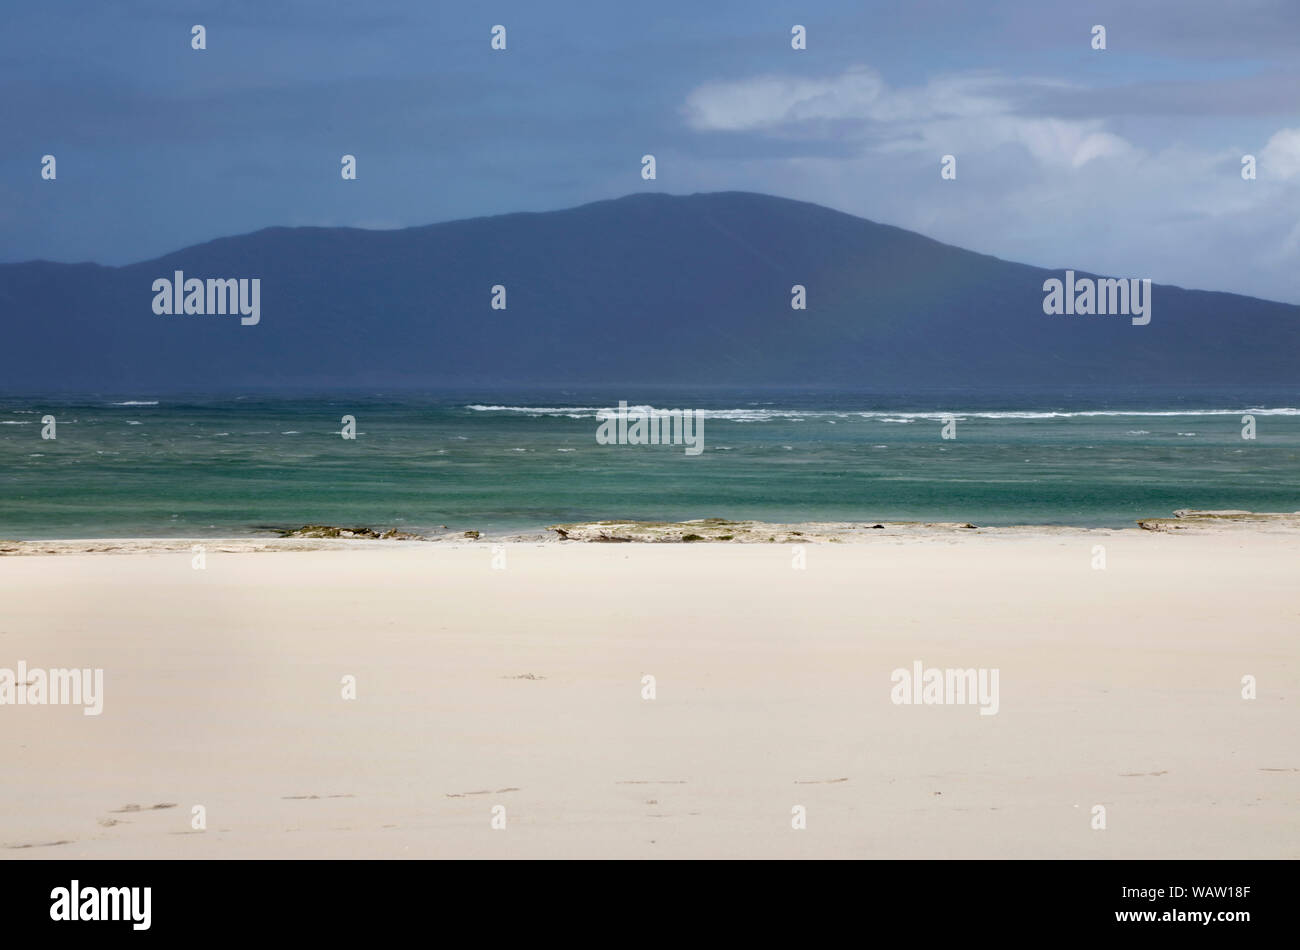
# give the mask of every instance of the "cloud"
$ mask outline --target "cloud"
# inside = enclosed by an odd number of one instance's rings
[[[893,88],[871,69],[858,66],[824,77],[767,76],[697,85],[684,98],[680,113],[698,142],[693,183],[705,187],[743,187],[821,203],[1002,257],[1050,267],[1074,267],[1189,286],[1236,291],[1295,301],[1294,257],[1300,232],[1293,209],[1300,198],[1300,129],[1283,128],[1273,133],[1236,126],[1230,134],[1217,120],[1201,130],[1180,121],[1125,120],[1124,131],[1144,138],[1138,145],[1114,128],[1117,119],[1092,115],[1077,107],[1093,90],[1081,84],[987,73],[934,76],[912,87]],[[1242,181],[1240,159],[1247,151],[1259,155],[1259,181]],[[940,157],[958,156],[958,180],[940,181]],[[1054,100],[1074,106],[1063,115],[1049,114],[1043,107]],[[718,139],[738,143],[734,156],[712,147]]]
[[[776,138],[798,137],[811,144],[828,137],[857,139],[865,150],[930,152],[939,154],[994,149],[1007,144],[1020,145],[1043,164],[1078,168],[1095,159],[1126,156],[1132,148],[1123,138],[1104,130],[1101,120],[1016,115],[1012,92],[1023,94],[1026,88],[1060,88],[1064,83],[1028,79],[1016,84],[992,74],[938,76],[919,87],[891,89],[873,69],[856,65],[833,77],[809,78],[770,75],[736,81],[705,83],[688,93],[682,110],[688,126],[698,132],[749,133]]]
[[[1274,179],[1288,180],[1300,174],[1300,128],[1280,130],[1271,137],[1261,152],[1261,167],[1259,173],[1262,177]]]
[[[889,89],[876,71],[861,65],[850,67],[838,76],[816,79],[771,75],[736,81],[705,83],[689,93],[683,108],[689,125],[696,130],[740,131],[771,130],[815,120],[867,120],[883,122],[914,121],[946,116],[966,116],[1003,111],[1003,103],[985,92],[990,80],[980,77],[941,77],[920,88],[899,90]]]

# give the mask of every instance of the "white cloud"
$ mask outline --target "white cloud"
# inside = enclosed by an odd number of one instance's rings
[[[744,188],[808,200],[910,229],[970,249],[1043,266],[1070,266],[1194,287],[1235,291],[1300,303],[1293,268],[1300,235],[1294,209],[1300,206],[1300,129],[1281,129],[1262,147],[1224,141],[1189,145],[1195,130],[1161,144],[1139,147],[1114,132],[1105,119],[1018,114],[1017,105],[1054,84],[1040,79],[1014,80],[989,74],[936,77],[914,88],[892,89],[873,72],[860,67],[829,78],[768,77],[702,85],[688,95],[683,113],[691,128],[703,132],[745,134],[781,143],[769,156],[758,141],[747,158],[699,159],[682,179],[700,189]],[[1239,157],[1249,150],[1259,155],[1259,181],[1243,181]],[[958,181],[940,181],[940,156],[958,156]],[[1170,133],[1167,127],[1154,127],[1149,138]]]
[[[876,74],[858,67],[832,79],[813,80],[778,76],[766,76],[735,82],[708,83],[691,92],[687,98],[685,108],[688,123],[697,130],[745,131],[768,130],[809,120],[857,118],[868,114],[883,92],[884,84]]]
[[[953,153],[990,149],[1017,143],[1043,164],[1078,168],[1095,159],[1127,155],[1131,147],[1122,138],[1104,131],[1099,121],[1016,116],[1009,100],[998,92],[1008,87],[1005,78],[986,74],[938,76],[919,87],[891,89],[875,71],[858,65],[837,76],[815,79],[767,75],[738,81],[705,83],[688,94],[683,110],[687,123],[697,131],[752,132],[786,139],[794,135],[860,140],[864,149]],[[1026,80],[1020,86],[1061,86],[1039,80]],[[820,133],[810,126],[821,122]]]
[[[867,120],[884,123],[911,122],[924,119],[992,114],[1005,110],[1006,105],[989,91],[995,79],[981,75],[938,77],[921,88],[891,90],[876,72],[864,66],[854,66],[837,76],[815,79],[770,75],[735,81],[705,83],[688,94],[683,112],[692,128],[702,131],[769,131],[813,120]]]
[[[1281,129],[1271,137],[1262,151],[1259,172],[1260,177],[1288,180],[1300,174],[1300,129]]]

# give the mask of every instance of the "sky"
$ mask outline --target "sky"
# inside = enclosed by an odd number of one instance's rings
[[[1133,0],[1059,3],[1046,0],[869,2],[645,0],[641,3],[337,0],[46,0],[7,6],[0,41],[0,259],[132,263],[213,238],[275,226],[403,227],[489,214],[558,209],[636,192],[752,191],[806,200],[1001,258],[1300,302],[1300,0]],[[339,175],[344,153],[357,157],[356,181]],[[206,50],[190,48],[195,23],[206,27]],[[55,155],[57,178],[41,179],[42,157]],[[656,156],[656,180],[640,176],[645,153]],[[506,50],[490,48],[495,25],[506,27]],[[806,50],[790,46],[795,24],[806,27]],[[1256,156],[1256,179],[1241,177],[1244,155]],[[955,156],[956,178],[939,175],[944,155]],[[1106,27],[1106,50],[1092,48],[1095,25]]]

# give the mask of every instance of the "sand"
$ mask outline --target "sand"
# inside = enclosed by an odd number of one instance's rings
[[[0,558],[0,666],[103,668],[104,712],[92,718],[75,706],[0,706],[0,858],[427,857],[1300,858],[1300,533],[1235,532],[1057,531],[953,532],[806,545],[803,571],[790,544],[508,544],[499,570],[490,544],[318,543],[313,550],[250,550],[211,541],[205,570],[193,570],[189,548]],[[981,716],[979,706],[894,704],[892,670],[924,666],[999,670],[998,714]],[[1244,675],[1257,678],[1257,698],[1242,698]],[[1105,546],[1106,570],[1093,570],[1094,545]],[[342,698],[344,676],[356,677],[356,699]],[[642,699],[644,675],[655,676],[655,699]],[[805,809],[806,829],[792,829],[794,807]],[[206,829],[192,828],[195,805],[204,808]],[[1093,829],[1096,805],[1105,807],[1105,830]],[[505,829],[493,829],[494,806],[504,807]]]

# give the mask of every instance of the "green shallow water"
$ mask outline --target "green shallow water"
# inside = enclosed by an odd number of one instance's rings
[[[1208,394],[1138,391],[1122,394],[957,393],[914,395],[888,393],[646,392],[630,387],[627,392],[447,393],[429,395],[0,397],[0,538],[262,535],[271,527],[312,523],[497,532],[531,530],[556,522],[613,518],[676,520],[714,516],[782,521],[845,520],[963,520],[983,524],[1131,525],[1137,517],[1166,515],[1178,507],[1300,511],[1300,414],[1295,393],[1234,391]],[[598,445],[596,408],[628,404],[705,410],[703,455],[688,457],[681,446]],[[1256,408],[1257,439],[1241,439],[1242,412]],[[943,440],[939,412],[957,417],[957,439]],[[339,437],[342,415],[357,417],[357,440]],[[57,440],[41,440],[41,417],[56,416]]]

